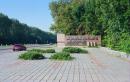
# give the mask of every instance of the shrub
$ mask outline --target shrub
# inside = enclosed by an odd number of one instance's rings
[[[19,56],[20,59],[29,60],[42,59],[46,58],[40,53],[32,51],[27,51],[29,52],[24,53]]]
[[[48,49],[44,50],[40,49],[33,49],[28,51],[31,51],[43,53],[55,53],[55,50],[53,49]]]
[[[56,53],[50,57],[50,59],[61,60],[72,60],[73,58],[73,56],[72,58],[68,52],[59,52],[57,53]]]
[[[55,53],[55,50],[53,49],[47,49],[46,48],[45,53]]]
[[[65,52],[74,53],[87,53],[89,52],[80,48],[72,47],[66,47],[62,50]]]
[[[45,50],[39,49],[33,49],[28,51],[34,52],[45,53]]]

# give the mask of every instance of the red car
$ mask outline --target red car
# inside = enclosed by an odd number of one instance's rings
[[[26,50],[26,47],[24,45],[20,44],[17,44],[13,45],[13,51],[22,51]]]

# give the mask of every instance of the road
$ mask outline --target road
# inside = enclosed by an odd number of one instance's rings
[[[25,53],[23,52],[14,52],[11,50],[1,50],[0,53],[0,82],[130,82],[130,62],[127,60],[112,56],[107,53],[103,50],[99,48],[85,48],[87,49],[89,53],[87,54],[71,54],[71,55],[76,58],[72,61],[56,61],[47,59],[39,60],[26,60],[28,61],[18,59],[18,57],[21,53]],[[52,54],[46,54],[45,56],[49,57]],[[56,50],[61,50],[60,48],[56,48]],[[44,45],[43,48],[45,48]]]
[[[51,45],[47,44],[36,44],[28,45],[29,44],[25,45],[27,48],[31,48],[40,47],[44,47],[42,46],[46,47],[49,47]],[[13,45],[10,45],[6,46],[0,46],[0,50],[3,50],[12,49]],[[53,44],[52,46],[54,46]]]

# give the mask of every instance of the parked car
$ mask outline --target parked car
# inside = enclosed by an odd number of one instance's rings
[[[13,47],[13,51],[22,51],[26,50],[26,47],[24,45],[20,44],[14,44]]]

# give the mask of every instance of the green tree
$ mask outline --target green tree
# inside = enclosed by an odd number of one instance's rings
[[[12,19],[8,18],[8,16],[3,15],[5,14],[0,13],[0,44],[14,44],[18,43],[25,44],[32,44],[38,42],[36,43],[43,44],[48,42],[51,43],[55,43],[56,41],[56,35],[51,33],[45,32],[35,27],[31,27],[25,24],[21,23],[17,20],[16,19]]]
[[[130,51],[129,44],[130,46],[130,39],[129,41],[130,35],[130,1],[128,0],[55,0],[50,3],[50,8],[54,21],[54,23],[51,28],[53,31],[70,35],[81,35],[88,34],[97,35],[101,35],[102,37],[102,44],[103,46],[107,46],[113,49],[128,52]]]

